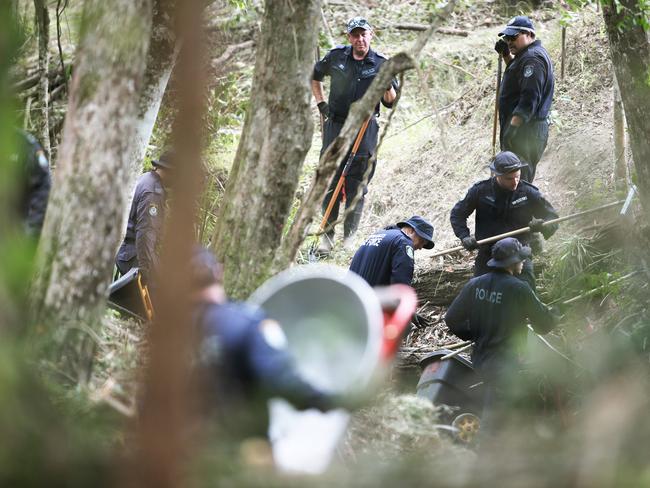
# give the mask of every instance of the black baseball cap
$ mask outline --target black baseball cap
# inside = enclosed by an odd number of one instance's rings
[[[435,246],[433,239],[434,227],[427,221],[423,218],[416,215],[405,221],[398,222],[396,225],[400,228],[404,226],[408,226],[412,228],[416,233],[418,235],[426,241],[427,241],[423,247],[426,249],[431,249]]]
[[[516,16],[511,19],[508,23],[505,29],[498,34],[499,37],[504,36],[513,36],[518,34],[523,31],[528,32],[535,33],[534,27],[532,21],[526,16]]]
[[[362,17],[358,16],[349,20],[347,24],[347,34],[351,33],[354,29],[359,28],[366,30],[372,30],[372,28],[366,19]]]
[[[500,240],[493,245],[492,250],[492,257],[486,264],[491,267],[503,268],[523,261],[531,256],[531,250],[529,247],[522,245],[520,241],[513,237],[509,237]]]
[[[502,151],[496,155],[489,166],[490,170],[496,175],[499,176],[513,172],[517,170],[529,166],[526,162],[521,161],[517,155],[509,151]]]

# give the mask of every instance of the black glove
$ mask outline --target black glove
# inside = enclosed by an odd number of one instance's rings
[[[532,218],[530,222],[528,224],[528,228],[529,226],[531,232],[542,232],[543,229],[544,219]]]
[[[495,51],[498,53],[502,56],[506,56],[510,54],[509,48],[507,44],[503,39],[499,39],[496,43],[494,47]]]
[[[511,150],[514,146],[514,141],[516,137],[518,131],[518,127],[511,124],[508,124],[505,131],[503,136],[504,148],[506,150]]]
[[[321,114],[325,117],[329,117],[329,106],[327,102],[323,101],[321,101],[321,102],[317,104],[318,109]]]
[[[462,244],[463,247],[467,250],[474,250],[478,248],[477,240],[472,236],[467,236],[461,240]]]

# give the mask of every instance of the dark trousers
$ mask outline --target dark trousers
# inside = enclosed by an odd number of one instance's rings
[[[493,270],[487,264],[487,263],[491,257],[491,246],[481,246],[479,249],[475,259],[474,270],[474,276],[476,277],[486,274]],[[536,289],[536,283],[533,263],[531,259],[525,259],[521,274],[516,277],[528,283],[534,292]]]
[[[119,275],[118,277],[126,274],[129,270],[138,265],[136,256],[135,257],[127,261],[116,259],[116,262],[115,262]]]
[[[328,227],[338,219],[340,204],[345,194],[346,212],[354,200],[359,196],[354,208],[346,217],[344,221],[344,238],[352,235],[357,230],[363,211],[365,196],[368,190],[367,185],[373,177],[375,168],[374,161],[365,186],[363,182],[365,174],[369,167],[369,162],[376,147],[378,135],[378,125],[374,116],[368,125],[361,144],[345,178],[345,183],[335,202],[327,221]],[[343,121],[328,119],[324,124],[323,145],[321,152],[321,156],[330,144],[338,135],[343,125]],[[325,213],[338,182],[342,174],[349,155],[349,153],[339,166],[331,182],[322,204],[322,212]],[[331,239],[334,235],[334,228],[326,233]]]
[[[522,179],[530,183],[534,180],[537,165],[541,158],[546,147],[548,139],[549,125],[547,120],[535,120],[522,125],[518,130],[512,145],[506,144],[502,139],[500,145],[502,151],[510,151],[529,164],[528,168],[522,168],[521,173]],[[501,134],[505,133],[505,127],[501,127]]]
[[[327,221],[328,226],[338,219],[340,205],[344,192],[346,212],[359,194],[360,196],[352,211],[346,215],[344,222],[344,237],[348,237],[356,232],[362,215],[365,196],[367,192],[367,185],[363,184],[364,175],[368,168],[369,162],[369,157],[356,157],[353,161],[350,170],[345,178],[345,183],[335,202]],[[345,160],[339,167],[331,183],[323,201],[322,208],[323,214],[325,213],[341,175],[345,164]],[[374,161],[373,166],[370,170],[368,181],[370,181],[374,173]],[[334,234],[334,228],[327,233],[332,238]]]

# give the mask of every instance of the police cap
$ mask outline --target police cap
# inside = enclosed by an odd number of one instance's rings
[[[504,36],[515,36],[523,31],[528,32],[535,33],[532,21],[526,16],[514,16],[508,23],[505,29],[498,34],[499,37]]]
[[[496,155],[489,166],[490,170],[496,175],[499,176],[513,172],[517,170],[528,166],[528,164],[520,160],[518,156],[512,152],[508,151],[502,151]]]
[[[372,30],[371,26],[365,18],[358,16],[349,20],[347,24],[347,34],[351,33],[354,29],[359,28],[366,30]]]
[[[426,242],[424,246],[425,249],[431,249],[435,246],[433,239],[434,227],[422,217],[416,215],[407,220],[399,222],[395,225],[400,228],[405,226],[409,226],[415,231],[417,235],[424,239]]]
[[[486,264],[491,267],[503,268],[523,261],[531,256],[531,250],[528,246],[523,246],[520,241],[513,237],[509,237],[500,240],[493,245],[492,250],[492,257]]]

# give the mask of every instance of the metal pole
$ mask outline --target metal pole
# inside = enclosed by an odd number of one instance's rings
[[[321,144],[323,143],[324,139],[324,118],[323,114],[319,112],[320,129],[321,135]],[[316,62],[320,61],[320,48],[317,44],[316,49]]]
[[[319,229],[319,233],[323,232],[326,226],[331,212],[345,181],[345,178],[355,157],[368,125],[372,116],[366,119],[361,127],[342,173],[335,189],[328,203],[327,208],[320,225]]]
[[[492,156],[494,157],[496,153],[496,138],[498,118],[499,102],[499,94],[501,81],[502,67],[502,56],[498,53],[498,64],[496,84],[496,89],[495,102],[493,123],[492,142]]]
[[[543,223],[544,226],[563,222],[575,218],[602,210],[613,207],[617,205],[623,204],[626,200],[618,200],[620,201],[613,202],[588,210],[550,220]],[[530,231],[530,227],[524,227],[519,229],[518,229],[494,236],[477,241],[477,245],[489,244],[495,242],[504,238],[519,235]],[[432,258],[464,250],[464,246],[458,246],[434,254],[430,257]]]
[[[473,346],[473,343],[470,342],[470,343],[459,349],[448,354],[444,356],[440,359],[441,361],[446,360],[452,358],[469,349]]]
[[[560,79],[564,81],[564,61],[566,50],[565,52],[566,40],[566,28],[564,25],[562,28],[562,62],[560,70]]]

